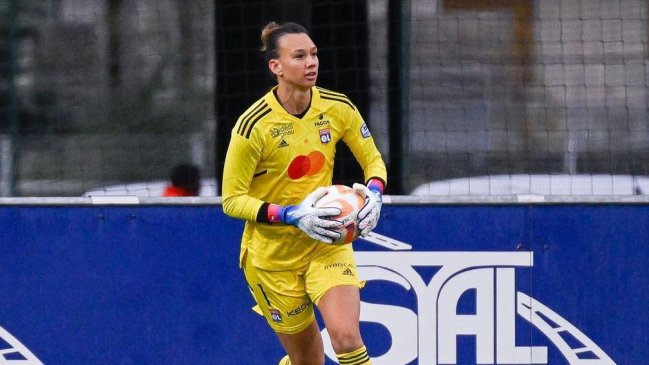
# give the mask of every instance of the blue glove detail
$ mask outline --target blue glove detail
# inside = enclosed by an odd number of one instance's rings
[[[314,207],[315,202],[327,193],[327,189],[321,187],[311,193],[298,205],[294,205],[286,206],[281,213],[282,221],[285,223],[296,226],[312,238],[325,243],[333,243],[335,239],[340,238],[340,234],[332,229],[342,228],[342,223],[334,220],[325,219],[326,217],[339,215],[341,213],[340,209],[331,207],[325,208],[318,208]]]

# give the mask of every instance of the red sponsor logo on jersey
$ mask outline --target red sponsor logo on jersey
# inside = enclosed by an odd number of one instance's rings
[[[294,158],[290,163],[287,172],[290,179],[299,179],[305,176],[311,176],[319,172],[323,167],[325,163],[325,155],[320,151],[314,151],[306,155],[300,155]]]

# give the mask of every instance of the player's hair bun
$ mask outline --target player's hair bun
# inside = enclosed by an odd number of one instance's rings
[[[269,44],[269,40],[272,32],[277,29],[281,27],[280,26],[279,24],[273,21],[269,23],[263,28],[261,35],[261,39],[262,43],[261,51],[266,51],[268,48]]]

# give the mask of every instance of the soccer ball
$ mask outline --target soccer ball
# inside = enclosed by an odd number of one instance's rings
[[[343,244],[350,243],[360,235],[360,231],[358,227],[358,213],[365,203],[364,198],[351,188],[344,185],[334,185],[327,187],[327,194],[315,202],[314,207],[333,207],[338,208],[342,211],[339,215],[328,218],[343,223],[343,227],[337,231],[342,235],[337,239],[332,243],[339,244]]]

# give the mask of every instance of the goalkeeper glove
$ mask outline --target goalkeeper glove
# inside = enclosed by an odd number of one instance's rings
[[[276,221],[283,222],[297,227],[314,239],[322,242],[331,244],[336,239],[340,237],[340,233],[333,230],[342,228],[342,223],[334,220],[325,219],[327,216],[338,216],[341,212],[339,208],[327,207],[317,208],[313,206],[317,200],[327,194],[326,188],[321,187],[311,193],[298,205],[281,206],[273,204],[270,205],[268,215],[271,222]]]
[[[353,185],[353,189],[365,199],[365,204],[358,214],[359,224],[359,228],[361,236],[365,237],[377,226],[380,215],[380,212],[382,204],[382,199],[383,183],[376,179],[370,179],[367,186],[362,184],[356,183]]]

